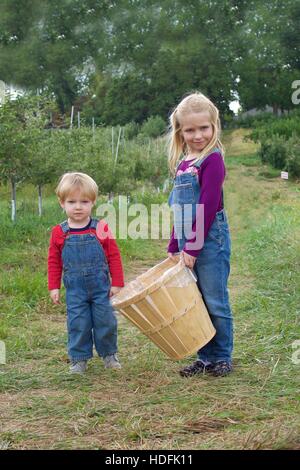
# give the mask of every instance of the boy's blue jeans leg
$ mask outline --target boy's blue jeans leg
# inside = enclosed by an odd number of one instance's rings
[[[195,263],[194,270],[198,280],[198,284],[210,316],[212,322],[216,330],[216,334],[209,343],[198,351],[198,358],[203,361],[215,362],[224,360],[231,363],[231,358],[233,346],[233,323],[228,291],[227,285],[230,269],[230,237],[228,231],[225,226],[223,230],[218,227],[213,227]]]
[[[100,294],[94,296],[91,306],[93,327],[94,342],[96,350],[99,356],[104,357],[108,355],[111,355],[117,352],[117,318],[107,296],[104,296]]]
[[[68,352],[69,356],[72,361],[89,360],[93,355],[93,341],[99,356],[104,357],[113,354],[117,352],[117,320],[112,307],[109,301],[103,303],[103,299],[93,299],[92,303],[85,301],[78,302],[78,297],[75,304],[73,295],[72,294],[73,302],[69,300],[67,306],[68,345]]]
[[[68,352],[69,356],[72,361],[79,361],[91,359],[93,355],[92,321],[92,314],[89,302],[80,297],[75,291],[68,291],[66,292],[67,308],[67,316],[68,338]]]

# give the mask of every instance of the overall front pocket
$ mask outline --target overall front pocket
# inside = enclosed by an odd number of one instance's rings
[[[192,183],[184,183],[186,184],[175,185],[173,191],[173,197],[172,204],[191,204],[196,203],[195,198],[194,192],[193,188]]]

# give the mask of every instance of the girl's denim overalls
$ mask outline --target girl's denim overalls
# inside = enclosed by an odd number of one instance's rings
[[[117,352],[117,320],[109,299],[110,282],[108,265],[104,251],[95,233],[79,234],[73,234],[69,232],[69,226],[67,220],[61,224],[63,232],[67,234],[62,252],[63,268],[63,281],[66,289],[68,344],[68,353],[71,361],[78,361],[90,359],[93,355],[93,341],[98,355],[104,357]],[[90,229],[96,229],[98,221],[92,218]]]
[[[216,330],[216,334],[210,342],[198,351],[198,358],[204,362],[231,361],[233,345],[233,324],[227,284],[230,271],[230,261],[231,243],[228,223],[225,209],[216,213],[215,218],[194,265],[194,271],[197,277],[197,284]],[[183,250],[186,240],[186,236],[190,231],[196,216],[197,205],[199,201],[201,189],[197,172],[193,173],[184,173],[175,177],[174,186],[169,198],[169,205],[173,207],[174,219],[174,232],[178,239],[179,252]],[[193,165],[199,168],[208,155]]]

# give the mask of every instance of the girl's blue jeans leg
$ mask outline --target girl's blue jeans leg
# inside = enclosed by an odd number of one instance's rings
[[[71,292],[67,290],[66,296],[67,300],[67,317],[68,339],[68,352],[69,356],[72,361],[79,361],[91,359],[93,355],[92,321],[92,314],[89,302],[80,297],[75,291]]]
[[[233,323],[228,291],[227,285],[230,268],[230,242],[229,233],[225,231],[220,238],[214,239],[211,237],[205,241],[205,244],[196,261],[194,269],[198,279],[198,286],[201,292],[212,322],[216,330],[216,334],[209,343],[198,351],[198,358],[203,361],[214,362],[225,360],[224,361],[231,362],[231,358],[233,346]]]

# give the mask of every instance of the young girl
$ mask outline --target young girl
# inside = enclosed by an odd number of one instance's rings
[[[227,286],[230,269],[230,256],[231,244],[228,224],[224,206],[222,187],[225,175],[223,148],[219,138],[220,132],[219,112],[212,102],[201,93],[194,93],[185,97],[178,105],[170,117],[171,129],[169,156],[169,167],[174,177],[174,186],[169,198],[174,214],[174,225],[168,248],[168,256],[173,259],[179,251],[185,265],[193,269],[197,277],[197,283],[217,333],[210,342],[198,351],[198,359],[190,365],[183,368],[179,373],[186,377],[208,372],[216,376],[224,376],[230,373],[232,369],[231,359],[233,344],[233,332],[232,315]],[[201,221],[201,212],[200,208],[204,208],[204,216]]]
[[[121,366],[116,355],[117,349],[117,320],[109,299],[113,295],[117,293],[124,284],[122,264],[119,249],[107,225],[102,221],[91,218],[91,212],[97,198],[98,188],[94,180],[86,174],[80,173],[66,173],[61,178],[56,191],[61,206],[65,211],[68,219],[52,229],[48,259],[48,284],[51,299],[55,304],[59,303],[62,271],[64,284],[66,289],[68,344],[68,351],[71,362],[70,373],[84,373],[87,366],[87,360],[93,357],[93,341],[99,356],[103,357],[106,368],[120,369]]]

